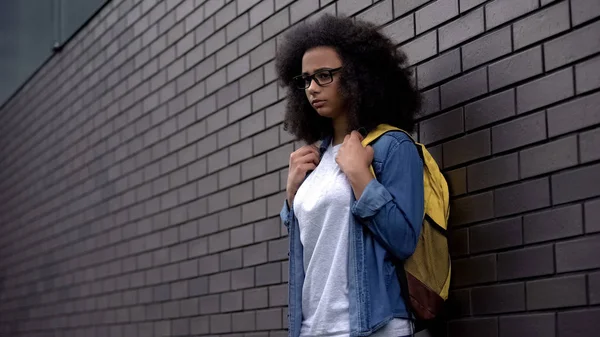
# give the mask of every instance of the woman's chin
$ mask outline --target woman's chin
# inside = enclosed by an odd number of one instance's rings
[[[320,107],[322,108],[317,108],[315,109],[317,113],[318,114],[322,117],[330,118],[334,117],[334,115],[331,110],[326,107]]]

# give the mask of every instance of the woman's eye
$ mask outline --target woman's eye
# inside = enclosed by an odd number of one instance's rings
[[[320,73],[316,75],[319,80],[326,80],[330,78],[329,74],[327,73]]]

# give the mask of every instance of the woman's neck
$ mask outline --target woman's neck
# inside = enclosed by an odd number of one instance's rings
[[[341,115],[332,120],[333,132],[333,145],[337,145],[343,143],[345,137],[348,133],[348,124],[347,119],[345,115]]]

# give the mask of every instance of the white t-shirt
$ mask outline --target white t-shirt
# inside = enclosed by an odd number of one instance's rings
[[[350,182],[334,160],[341,145],[328,147],[317,167],[301,185],[294,199],[293,205],[300,229],[300,237],[304,250],[304,265],[305,277],[302,293],[302,307],[303,319],[300,336],[350,336],[348,285],[347,278],[348,243],[350,219],[350,210],[353,193]],[[410,335],[412,328],[411,321],[396,318],[371,336],[376,337],[394,337]]]

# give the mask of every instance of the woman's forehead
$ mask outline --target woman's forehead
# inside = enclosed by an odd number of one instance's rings
[[[302,61],[302,73],[312,73],[318,70],[326,68],[339,68],[342,64],[341,60],[338,54],[334,48],[330,47],[322,46],[324,47],[318,47],[312,48],[306,51],[303,56]]]

